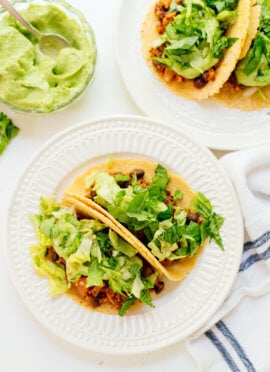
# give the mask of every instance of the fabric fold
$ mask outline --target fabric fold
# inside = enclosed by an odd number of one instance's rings
[[[270,370],[270,275],[270,143],[263,146],[238,151],[225,155],[220,161],[225,168],[231,179],[237,193],[240,203],[244,221],[246,237],[246,241],[243,246],[243,253],[236,281],[228,297],[218,311],[207,324],[189,339],[186,344],[188,349],[196,360],[200,371],[251,371],[265,372]]]

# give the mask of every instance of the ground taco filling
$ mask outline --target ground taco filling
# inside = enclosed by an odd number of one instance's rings
[[[58,204],[54,198],[41,198],[40,204],[40,213],[32,216],[31,220],[35,228],[39,242],[31,246],[32,261],[37,273],[47,278],[51,294],[56,295],[67,293],[74,293],[93,309],[109,313],[118,313],[123,316],[132,305],[143,303],[153,307],[151,292],[160,293],[165,285],[159,278],[159,273],[144,260],[138,253],[136,249],[129,244],[116,233],[100,222],[86,217],[75,211],[74,207],[68,207]]]
[[[150,50],[150,54],[155,71],[167,82],[175,81],[180,84],[187,80],[191,80],[196,88],[200,89],[207,85],[209,81],[215,80],[216,72],[220,62],[224,56],[224,52],[233,45],[237,39],[233,37],[227,37],[226,34],[229,28],[237,18],[238,13],[236,9],[238,1],[236,0],[227,1],[209,0],[159,0],[155,6],[154,10],[156,18],[156,28],[160,38],[154,42],[154,44]]]
[[[104,208],[112,217],[123,225],[145,245],[149,251],[162,265],[167,267],[171,265],[193,257],[208,238],[213,239],[223,250],[223,244],[220,235],[220,229],[225,219],[214,211],[210,201],[200,192],[194,193],[186,186],[181,189],[181,185],[185,185],[175,175],[171,181],[166,168],[159,164],[153,167],[154,176],[150,179],[146,169],[132,168],[127,172],[94,170],[85,177],[85,185],[87,192],[86,196]]]

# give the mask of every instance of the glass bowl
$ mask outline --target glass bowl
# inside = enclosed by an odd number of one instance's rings
[[[0,102],[6,104],[12,109],[17,112],[37,114],[43,114],[59,110],[71,104],[83,93],[93,80],[96,63],[97,53],[94,32],[81,12],[62,0],[17,0],[9,2],[36,28],[43,33],[51,34],[55,33],[65,37],[71,44],[73,48],[64,48],[54,57],[47,56],[40,51],[37,39],[31,34],[3,8],[0,9]]]

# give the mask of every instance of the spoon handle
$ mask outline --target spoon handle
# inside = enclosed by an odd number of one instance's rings
[[[11,14],[26,28],[38,38],[40,37],[40,33],[27,22],[16,10],[7,0],[0,0],[0,4]]]

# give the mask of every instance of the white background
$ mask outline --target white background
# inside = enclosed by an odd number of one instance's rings
[[[115,52],[115,42],[117,27],[117,18],[121,0],[75,1],[68,1],[81,10],[92,26],[95,33],[98,51],[98,60],[94,82],[80,100],[67,109],[58,113],[42,116],[29,116],[15,113],[11,111],[4,105],[0,105],[0,110],[9,115],[21,130],[18,136],[14,139],[0,158],[0,267],[0,291],[1,295],[0,310],[0,370],[4,372],[13,372],[17,371],[30,372],[89,371],[145,370],[150,371],[197,371],[196,366],[184,347],[183,343],[175,344],[169,348],[139,356],[122,357],[109,355],[97,354],[76,348],[53,335],[36,321],[19,297],[9,275],[5,253],[5,226],[9,203],[14,189],[24,168],[41,146],[58,131],[80,122],[97,117],[117,114],[142,114],[130,99],[122,81],[118,67]],[[219,157],[222,152],[214,152]]]

